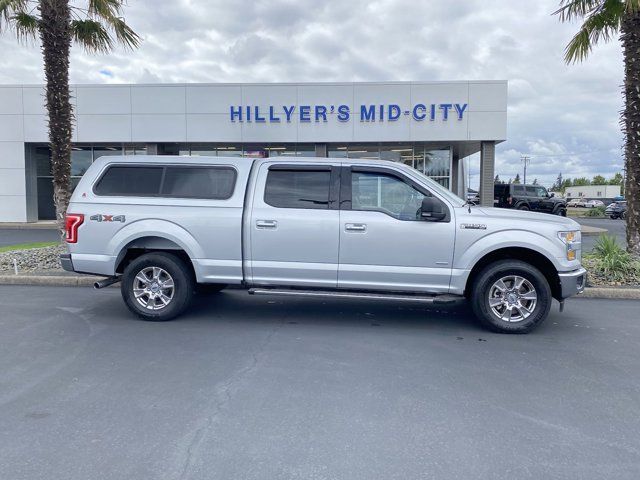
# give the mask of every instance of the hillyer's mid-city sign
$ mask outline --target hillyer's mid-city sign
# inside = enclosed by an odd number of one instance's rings
[[[230,122],[262,123],[276,123],[298,121],[302,123],[314,123],[328,122],[330,118],[334,117],[341,122],[348,122],[353,117],[359,118],[360,122],[394,122],[405,116],[417,121],[456,120],[462,120],[469,104],[463,103],[434,103],[428,104],[418,103],[405,110],[396,104],[378,105],[373,104],[365,105],[360,105],[359,111],[352,112],[349,105],[301,105],[297,107],[293,105],[271,106],[267,107],[253,106],[230,106]]]

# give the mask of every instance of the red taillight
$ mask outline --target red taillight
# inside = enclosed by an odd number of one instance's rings
[[[73,214],[67,213],[65,219],[66,241],[68,243],[77,243],[78,239],[78,230],[79,226],[83,223],[84,219],[84,214]]]

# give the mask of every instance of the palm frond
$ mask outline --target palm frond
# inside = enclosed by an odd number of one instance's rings
[[[93,17],[107,19],[107,18],[116,17],[122,14],[123,0],[89,0],[88,5],[88,14]]]
[[[620,0],[606,0],[600,8],[588,16],[574,37],[570,41],[565,50],[565,61],[568,63],[573,63],[584,60],[592,50],[593,46],[597,44],[601,41],[607,42],[615,38],[620,28],[620,23],[626,7]]]
[[[100,22],[89,19],[83,20],[71,20],[71,26],[74,40],[84,48],[87,52],[108,53],[113,47],[113,40],[106,28]]]
[[[129,27],[123,19],[118,17],[115,17],[108,21],[109,26],[112,28],[116,36],[117,41],[127,48],[133,49],[139,46],[141,39],[139,35]]]
[[[23,11],[18,13],[11,19],[16,32],[17,37],[21,41],[35,40],[38,32],[39,22],[40,22],[39,18]]]
[[[89,0],[87,13],[94,21],[100,21],[104,29],[111,31],[115,36],[115,40],[127,48],[133,49],[139,46],[141,39],[139,35],[130,27],[126,23],[122,17],[124,0]]]
[[[582,18],[588,15],[603,4],[603,0],[561,0],[559,9],[552,13],[554,15],[558,15],[562,22],[572,21],[576,19]]]
[[[2,29],[3,24],[7,25],[11,25],[13,22],[13,18],[19,13],[26,13],[28,4],[28,0],[0,0],[0,32]]]

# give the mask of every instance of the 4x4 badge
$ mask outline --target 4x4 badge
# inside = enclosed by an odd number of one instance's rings
[[[113,215],[95,214],[97,215],[91,215],[90,220],[100,222],[120,222],[125,223],[126,219],[124,215]]]

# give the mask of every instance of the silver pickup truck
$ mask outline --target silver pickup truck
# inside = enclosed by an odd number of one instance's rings
[[[66,216],[68,252],[60,258],[64,269],[109,277],[96,283],[97,289],[121,280],[122,297],[131,311],[146,320],[166,321],[186,310],[196,290],[218,291],[230,285],[246,288],[250,294],[325,296],[333,298],[359,298],[444,304],[467,298],[480,322],[496,332],[528,333],[547,317],[554,298],[560,301],[583,290],[587,274],[581,266],[581,236],[579,224],[569,219],[542,214],[472,206],[414,169],[401,164],[376,160],[309,158],[282,158],[259,159],[214,157],[116,156],[101,158],[90,167],[75,190]]]

